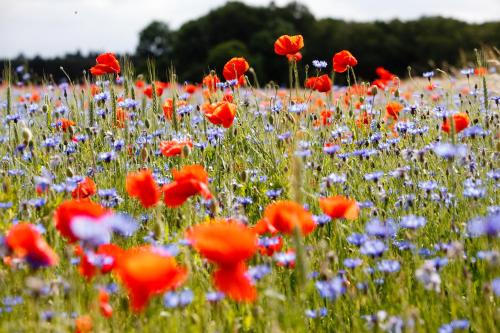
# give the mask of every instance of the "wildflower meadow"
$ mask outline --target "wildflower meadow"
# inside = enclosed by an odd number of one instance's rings
[[[5,66],[0,91],[0,257],[0,332],[488,332],[500,332],[500,166],[498,162],[500,142],[500,54],[497,49],[476,51],[469,67],[447,71],[432,66],[423,74],[409,68],[406,77],[398,77],[385,67],[372,68],[378,79],[368,82],[356,76],[357,55],[347,50],[325,50],[324,58],[305,64],[300,53],[308,47],[302,35],[282,35],[269,47],[288,67],[288,82],[261,83],[250,62],[236,53],[222,68],[214,68],[194,83],[180,82],[173,67],[158,67],[151,58],[146,73],[136,73],[131,59],[104,52],[80,77],[68,77],[61,85],[48,77],[40,83],[31,82],[27,66]],[[169,80],[159,81],[159,73],[167,72]]]

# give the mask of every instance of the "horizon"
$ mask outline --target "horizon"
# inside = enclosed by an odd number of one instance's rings
[[[202,0],[192,0],[164,4],[161,0],[146,0],[139,9],[133,0],[71,0],[67,1],[57,0],[5,0],[0,7],[0,31],[10,31],[0,34],[0,44],[4,46],[0,51],[0,58],[12,59],[22,55],[29,58],[37,56],[44,58],[53,58],[79,52],[84,55],[106,51],[122,54],[134,53],[138,42],[139,32],[154,20],[167,23],[172,30],[176,30],[185,23],[205,15],[211,11],[224,5],[227,1],[221,0],[211,1],[209,5]],[[379,1],[378,6],[366,6],[370,0],[344,1],[332,1],[327,8],[322,0],[297,1],[306,6],[316,19],[336,19],[355,22],[392,21],[393,20],[410,21],[425,17],[433,17],[438,16],[455,19],[474,24],[500,21],[500,2],[493,0],[477,0],[473,4],[465,0],[444,0],[436,4],[431,0],[423,0],[418,3],[402,4],[394,0]],[[239,1],[252,6],[268,6],[271,1],[264,0]],[[279,7],[293,1],[274,1]],[[18,24],[23,20],[31,21],[29,25]],[[403,15],[399,14],[403,5],[406,9]],[[96,21],[106,25],[106,31],[102,28]],[[163,15],[156,14],[163,11]]]

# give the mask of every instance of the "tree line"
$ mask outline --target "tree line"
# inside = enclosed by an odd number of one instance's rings
[[[285,58],[274,54],[273,43],[282,34],[303,34],[305,43],[302,63],[310,65],[313,59],[326,60],[331,65],[331,58],[334,53],[344,49],[350,50],[359,61],[356,71],[359,77],[369,80],[376,76],[374,71],[377,66],[385,67],[401,77],[405,77],[409,65],[415,75],[435,67],[446,69],[473,66],[475,48],[496,47],[500,46],[500,22],[472,24],[454,19],[439,17],[423,17],[417,20],[405,21],[398,20],[366,22],[353,22],[330,18],[316,19],[306,6],[296,2],[283,6],[277,6],[272,2],[267,6],[252,6],[237,2],[229,2],[199,18],[185,23],[177,30],[170,29],[167,23],[156,21],[151,23],[140,32],[139,43],[134,54],[127,55],[135,67],[136,73],[147,73],[147,59],[155,59],[158,79],[166,80],[168,69],[174,68],[180,81],[200,82],[203,75],[215,69],[219,74],[225,62],[234,56],[244,56],[253,68],[261,82],[275,81],[284,85],[288,79],[287,62]],[[21,56],[11,60],[14,66],[27,63],[36,78],[52,76],[55,81],[65,78],[61,65],[72,79],[81,78],[83,70],[90,68],[95,62],[96,54],[83,55],[79,52],[61,57],[46,59],[37,56],[28,60]],[[314,69],[310,68],[309,72],[313,75]]]

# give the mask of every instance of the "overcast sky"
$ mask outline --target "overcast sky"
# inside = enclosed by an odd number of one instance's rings
[[[137,44],[139,31],[154,19],[168,22],[172,28],[177,28],[184,22],[196,18],[225,3],[225,0],[6,0],[0,0],[0,57],[13,57],[21,52],[29,56],[35,55],[52,56],[80,50],[85,53],[89,51],[133,52]],[[361,21],[398,18],[403,20],[417,18],[423,15],[438,15],[457,18],[471,22],[479,22],[500,20],[500,0],[302,0],[316,17],[330,17]],[[267,5],[270,0],[246,0],[247,4]],[[277,4],[281,5],[290,2],[277,0]]]

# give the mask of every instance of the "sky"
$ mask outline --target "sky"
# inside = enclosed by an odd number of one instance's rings
[[[90,51],[133,52],[138,42],[138,33],[153,20],[165,21],[174,30],[190,19],[195,19],[224,4],[227,0],[183,0],[179,1],[167,0],[0,0],[0,58],[17,56],[21,52],[27,56],[55,56],[79,50],[85,53]],[[476,23],[500,20],[500,0],[301,0],[317,18],[330,17],[358,21],[387,20],[398,18],[403,20],[414,19],[424,15],[439,15]],[[247,0],[242,2],[254,5],[268,5],[270,0]],[[290,0],[275,0],[276,5],[286,4]]]

